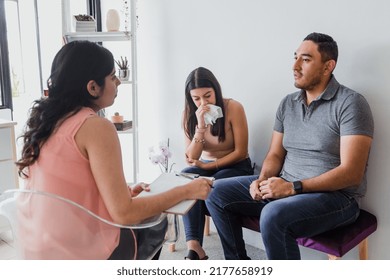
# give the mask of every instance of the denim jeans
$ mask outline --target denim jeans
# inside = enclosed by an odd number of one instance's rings
[[[242,176],[233,178],[219,180],[214,183],[214,187],[206,202],[207,207],[212,217],[221,240],[226,259],[249,259],[246,252],[240,220],[240,216],[253,216],[259,218],[261,234],[268,259],[300,259],[300,253],[296,238],[301,237],[309,237],[321,233],[339,226],[354,222],[359,214],[359,206],[354,198],[341,191],[309,193],[305,193],[280,199],[257,201],[253,200],[249,193],[249,185],[259,176]]]
[[[186,241],[193,240],[197,240],[202,246],[203,242],[203,236],[205,219],[205,215],[209,213],[203,200],[198,200],[185,216],[183,216],[183,221],[185,232],[186,237]],[[236,176],[251,175],[253,174],[253,170],[250,158],[248,158],[233,165],[216,170],[206,170],[196,167],[188,167],[182,170],[181,172],[198,174],[202,176],[214,177],[217,180],[223,178],[227,178]]]

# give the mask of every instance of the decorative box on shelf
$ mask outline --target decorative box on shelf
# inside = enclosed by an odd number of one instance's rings
[[[126,120],[122,121],[124,122],[118,123],[114,123],[115,127],[116,127],[117,131],[124,131],[132,128],[132,121]]]
[[[78,15],[74,15],[73,18],[73,23],[75,31],[76,32],[96,32],[96,22],[95,20],[92,16],[88,15],[84,15],[80,14]]]

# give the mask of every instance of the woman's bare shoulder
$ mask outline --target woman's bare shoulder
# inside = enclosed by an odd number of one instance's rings
[[[236,112],[243,111],[244,109],[243,105],[238,101],[230,98],[231,99],[225,99],[225,105],[226,110],[232,111],[233,113]]]
[[[80,128],[77,134],[85,139],[98,138],[104,140],[102,139],[112,138],[114,135],[116,138],[116,131],[115,127],[111,121],[105,118],[97,116],[91,116],[85,120],[83,124]]]

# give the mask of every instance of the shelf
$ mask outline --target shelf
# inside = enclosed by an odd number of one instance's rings
[[[117,133],[120,134],[132,134],[133,132],[133,128],[131,128],[126,130],[120,131],[117,130]]]
[[[64,35],[64,41],[67,43],[77,40],[88,40],[94,42],[115,41],[127,41],[131,40],[132,36],[130,32],[120,31],[118,32],[69,32]]]
[[[15,126],[17,123],[13,121],[2,119],[0,119],[0,128],[4,128],[11,127]]]
[[[130,23],[128,31],[100,32],[89,32],[87,31],[83,32],[71,30],[71,0],[61,0],[62,4],[63,21],[62,28],[62,39],[64,44],[76,41],[84,40],[97,43],[100,43],[114,54],[119,55],[124,55],[129,58],[130,66],[130,73],[129,80],[119,80],[124,87],[118,89],[118,98],[115,103],[121,101],[121,104],[115,104],[106,110],[110,115],[115,112],[115,108],[121,108],[120,111],[129,110],[129,116],[126,117],[133,120],[132,127],[123,131],[117,131],[118,135],[121,139],[123,158],[126,162],[124,165],[125,176],[127,181],[132,181],[136,182],[138,180],[139,168],[138,112],[137,51],[137,24],[136,4],[137,0],[123,1],[129,4],[128,24]],[[119,91],[131,94],[119,94]],[[108,4],[108,0],[103,0]]]

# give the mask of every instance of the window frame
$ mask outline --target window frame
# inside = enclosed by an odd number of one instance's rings
[[[87,0],[87,11],[89,15],[93,16],[96,21],[97,27],[97,32],[102,31],[101,11],[101,0]]]
[[[6,21],[5,14],[5,0],[0,0],[0,33],[5,35],[0,36],[0,76],[1,96],[1,100],[0,109],[10,108],[13,111],[12,96],[11,80],[10,73],[10,66],[8,52],[7,31]]]
[[[12,91],[10,65],[9,53],[7,37],[7,29],[5,13],[5,1],[9,0],[0,0],[0,34],[5,34],[0,37],[0,102],[0,109],[9,109],[13,112]],[[100,0],[86,0],[89,14],[94,16],[97,21],[98,31],[101,31],[101,5]],[[38,42],[39,44],[39,34],[37,34],[38,38]],[[38,51],[40,51],[40,46],[38,45]],[[39,57],[39,63],[41,63],[41,59]],[[40,86],[43,88],[42,81]],[[38,31],[39,33],[39,26],[37,26]],[[39,65],[39,66],[41,72],[41,65]]]

